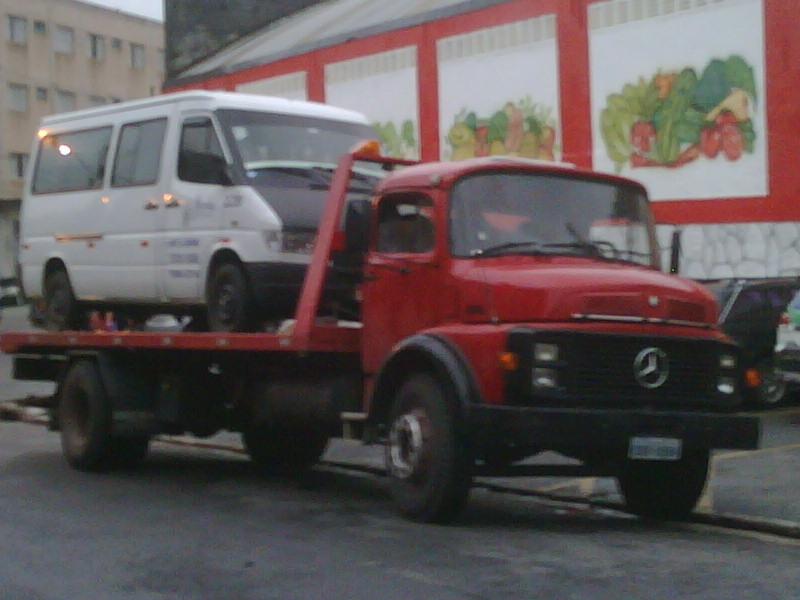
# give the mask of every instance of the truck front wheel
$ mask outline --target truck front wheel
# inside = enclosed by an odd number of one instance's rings
[[[685,449],[681,460],[668,462],[656,461],[626,461],[617,479],[618,485],[624,497],[626,508],[633,513],[646,518],[677,520],[685,519],[695,507],[703,492],[708,474],[710,451],[706,449]]]
[[[440,386],[434,378],[426,373],[412,376],[403,384],[396,397],[392,411],[388,443],[384,454],[397,509],[403,516],[423,522],[447,522],[456,517],[467,501],[472,482],[472,464],[467,442],[457,426],[456,418]]]

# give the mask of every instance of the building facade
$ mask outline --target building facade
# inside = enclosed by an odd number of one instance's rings
[[[24,172],[28,165],[29,153],[40,119],[45,115],[159,94],[164,76],[164,26],[160,22],[74,0],[0,0],[3,33],[0,45],[0,189],[0,277],[12,276],[15,272],[19,211]]]
[[[196,87],[232,90],[322,101],[363,112],[374,122],[386,153],[425,160],[456,160],[470,156],[508,153],[545,160],[561,160],[600,171],[621,174],[642,181],[650,191],[665,259],[669,259],[674,229],[682,231],[680,274],[695,278],[800,276],[800,172],[797,167],[800,120],[800,17],[796,2],[781,0],[418,0],[329,0],[288,17],[189,67],[165,83],[166,91]]]

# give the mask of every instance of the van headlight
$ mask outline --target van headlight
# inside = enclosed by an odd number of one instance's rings
[[[311,255],[313,251],[316,238],[316,231],[266,231],[262,232],[265,243],[269,251],[277,253],[286,253]]]

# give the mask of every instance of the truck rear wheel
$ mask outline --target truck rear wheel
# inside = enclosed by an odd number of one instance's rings
[[[440,386],[434,378],[426,373],[409,378],[398,391],[392,411],[388,443],[386,447],[385,457],[397,509],[405,517],[424,522],[448,522],[458,515],[467,501],[472,482],[472,466],[466,441],[457,429],[455,417]]]
[[[60,389],[59,412],[62,451],[69,465],[77,470],[88,471],[103,470],[107,465],[111,436],[111,407],[97,365],[92,360],[80,360],[71,365]]]
[[[102,471],[115,468],[127,468],[135,466],[146,456],[150,439],[149,434],[129,437],[112,436],[112,407],[106,393],[98,367],[93,360],[80,360],[71,365],[60,389],[59,411],[62,451],[69,465],[80,471]]]
[[[695,507],[703,492],[708,474],[709,460],[710,453],[708,449],[684,450],[684,455],[680,460],[672,462],[656,461],[627,461],[617,479],[618,485],[624,497],[626,508],[633,513],[646,518],[677,520],[685,519]]]
[[[305,427],[297,426],[280,426],[264,423],[246,428],[242,434],[242,442],[249,456],[259,469],[271,474],[292,474],[306,469],[317,463],[327,447],[330,435],[310,424]]]

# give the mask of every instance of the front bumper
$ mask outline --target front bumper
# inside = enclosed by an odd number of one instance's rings
[[[489,447],[501,444],[566,452],[576,448],[615,452],[627,448],[630,438],[640,436],[653,436],[677,438],[683,440],[684,445],[697,448],[753,450],[759,448],[760,434],[760,422],[758,417],[736,414],[723,414],[664,411],[601,409],[577,409],[540,407],[475,406],[470,409],[469,420],[474,441],[480,446]]]

